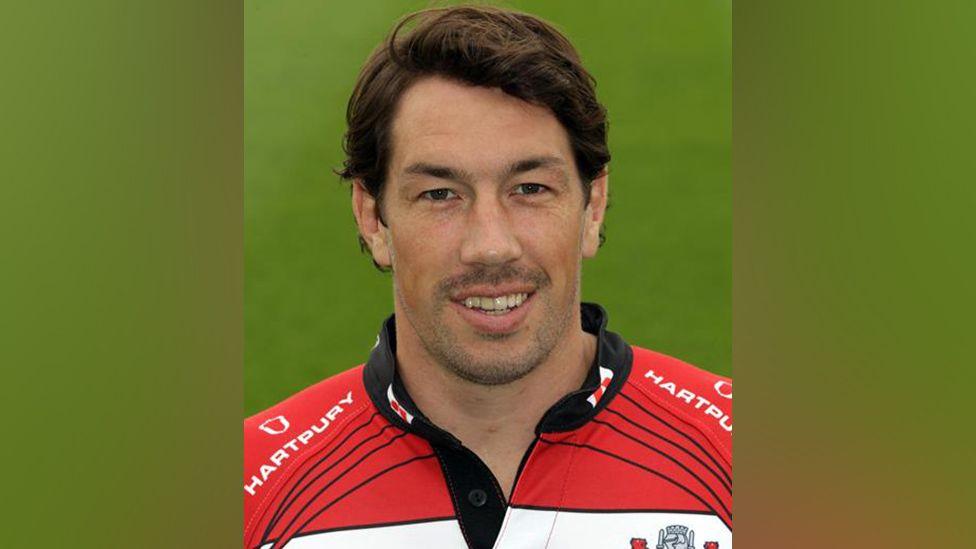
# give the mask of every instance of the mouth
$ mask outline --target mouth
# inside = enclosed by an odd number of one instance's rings
[[[454,308],[461,318],[478,333],[494,338],[513,334],[522,328],[527,320],[528,312],[535,301],[535,291],[527,289],[501,290],[509,292],[504,294],[488,289],[475,290],[455,298],[452,302]]]
[[[530,296],[531,292],[522,292],[496,296],[470,296],[463,299],[460,303],[466,308],[494,316],[498,316],[508,314],[520,307]]]

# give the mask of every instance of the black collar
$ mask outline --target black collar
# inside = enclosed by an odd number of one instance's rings
[[[606,330],[607,313],[597,304],[583,303],[581,307],[582,328],[598,337],[596,357],[581,388],[563,397],[546,412],[536,428],[536,433],[568,431],[584,425],[609,403],[624,384],[630,372],[633,357],[631,349],[619,335]],[[374,348],[364,369],[364,381],[368,394],[379,411],[392,423],[428,439],[460,444],[453,436],[433,424],[418,409],[405,389],[397,372],[395,356],[396,340],[394,316],[390,316],[383,325]]]

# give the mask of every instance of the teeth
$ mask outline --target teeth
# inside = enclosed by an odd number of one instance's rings
[[[464,300],[464,305],[469,308],[476,308],[488,311],[503,311],[520,306],[528,297],[528,293],[520,293],[494,297],[469,297]]]

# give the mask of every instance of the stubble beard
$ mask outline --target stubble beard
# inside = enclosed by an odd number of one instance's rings
[[[553,296],[547,291],[551,286],[551,280],[542,271],[530,271],[508,267],[477,271],[456,279],[446,280],[439,285],[434,305],[428,315],[418,314],[408,306],[397,287],[397,299],[426,352],[438,365],[460,378],[471,383],[486,386],[506,385],[525,377],[545,361],[570,328],[578,294],[579,276],[575,281],[567,303],[553,303]],[[476,283],[496,284],[513,280],[532,282],[537,289],[533,297],[536,301],[533,306],[542,309],[534,314],[540,323],[530,333],[530,343],[523,349],[506,348],[506,342],[514,338],[516,334],[477,334],[482,341],[493,343],[489,351],[477,353],[463,344],[442,318],[451,313],[448,309],[450,300],[448,296],[453,289]]]

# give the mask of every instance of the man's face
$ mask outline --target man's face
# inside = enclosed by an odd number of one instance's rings
[[[382,202],[382,223],[362,221],[370,208],[356,208],[360,226],[378,264],[392,266],[396,304],[399,330],[412,330],[429,356],[466,380],[493,386],[517,380],[541,363],[574,326],[579,330],[579,287],[581,258],[595,254],[606,199],[606,177],[596,180],[587,206],[566,131],[549,110],[520,100],[495,89],[468,86],[439,78],[427,78],[413,85],[401,98],[392,129],[392,154]]]

